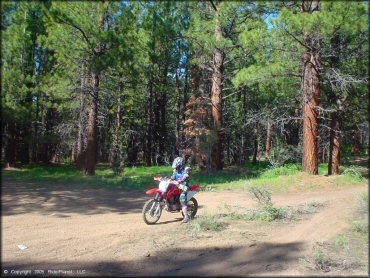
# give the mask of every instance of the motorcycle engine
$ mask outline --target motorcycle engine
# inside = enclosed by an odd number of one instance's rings
[[[170,204],[169,202],[169,209],[170,211],[174,211],[178,210],[178,206],[175,202],[171,202]]]

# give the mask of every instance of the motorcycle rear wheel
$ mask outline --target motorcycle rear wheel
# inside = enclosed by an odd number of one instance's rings
[[[162,211],[162,209],[161,205],[159,201],[155,199],[150,199],[144,204],[142,212],[143,219],[146,224],[151,225],[155,224],[159,219],[161,215]]]
[[[193,219],[195,216],[197,212],[198,208],[198,204],[197,200],[193,197],[187,202],[188,212],[190,219]],[[181,211],[183,218],[184,216],[184,215],[182,211]]]

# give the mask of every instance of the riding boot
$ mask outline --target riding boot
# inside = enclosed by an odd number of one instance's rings
[[[184,219],[183,219],[182,223],[187,223],[189,220],[189,216],[187,211],[187,207],[185,205],[183,208],[182,206],[182,211],[184,215]]]

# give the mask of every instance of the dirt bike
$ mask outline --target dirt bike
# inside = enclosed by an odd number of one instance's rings
[[[152,188],[146,191],[146,194],[151,195],[155,194],[154,198],[147,201],[144,205],[142,212],[144,222],[149,225],[155,224],[160,218],[162,213],[163,208],[167,211],[172,213],[177,212],[181,212],[184,218],[184,215],[181,208],[181,204],[179,199],[180,195],[180,191],[177,186],[181,184],[181,182],[172,180],[168,178],[154,177],[154,180],[159,181],[159,185],[158,188]],[[200,185],[196,185],[188,188],[187,195],[187,200],[188,214],[191,219],[196,215],[198,208],[198,204],[197,200],[193,197]]]

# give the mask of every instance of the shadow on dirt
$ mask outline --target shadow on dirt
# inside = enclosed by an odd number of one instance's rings
[[[155,252],[149,256],[143,256],[143,258],[135,261],[106,261],[93,263],[81,262],[49,263],[45,262],[29,263],[21,263],[3,262],[3,269],[32,269],[77,270],[86,270],[86,274],[91,276],[95,275],[100,276],[131,276],[135,275],[166,276],[208,276],[216,275],[229,276],[252,275],[271,272],[277,272],[287,270],[291,263],[298,260],[298,255],[303,242],[281,244],[258,243],[250,247],[244,246],[240,247],[220,248],[216,247],[212,248],[191,249],[187,248],[169,248]]]
[[[121,214],[130,213],[139,213],[148,197],[144,192],[136,191],[121,191],[117,189],[112,190],[96,189],[86,186],[82,186],[54,184],[43,184],[23,182],[13,182],[7,181],[2,183],[2,215],[11,215],[34,212],[44,215],[56,214],[57,217],[69,217],[64,213],[78,213],[86,215],[112,213],[117,213]]]
[[[167,224],[172,223],[179,222],[183,220],[183,218],[177,218],[174,220],[170,220],[161,222],[161,221],[156,223],[155,225]]]

